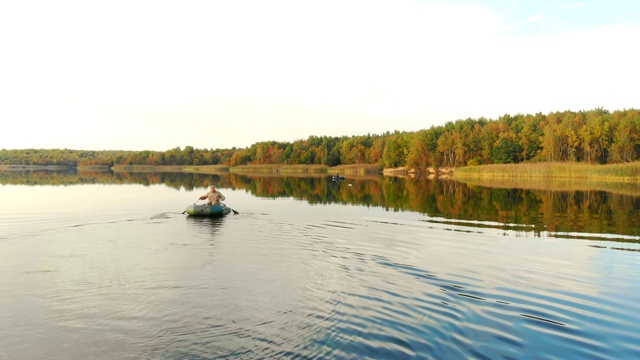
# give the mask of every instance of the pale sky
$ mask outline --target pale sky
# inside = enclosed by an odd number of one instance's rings
[[[0,7],[0,149],[59,148],[94,150],[166,150],[177,147],[216,148],[246,147],[256,142],[273,140],[290,142],[313,135],[346,136],[424,129],[458,119],[486,117],[495,119],[504,114],[588,110],[601,106],[612,111],[640,107],[640,1],[632,0],[411,0],[371,1],[330,0],[120,1],[34,1],[1,1]]]

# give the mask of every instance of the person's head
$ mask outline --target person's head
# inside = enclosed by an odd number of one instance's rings
[[[215,191],[216,187],[215,189],[215,185],[210,185],[210,189],[211,191]]]

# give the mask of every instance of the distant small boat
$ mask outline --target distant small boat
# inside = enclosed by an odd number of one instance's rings
[[[188,205],[185,211],[188,215],[195,216],[201,216],[220,217],[228,214],[231,212],[231,208],[230,208],[225,205],[197,205]]]

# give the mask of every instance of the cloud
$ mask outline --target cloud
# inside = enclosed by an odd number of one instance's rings
[[[574,3],[569,3],[563,6],[568,9],[573,9],[582,8],[587,6],[587,3],[585,2],[578,2]]]
[[[540,22],[544,20],[544,16],[542,15],[534,15],[536,16],[532,16],[528,18],[527,18],[525,22],[530,23],[536,23]]]

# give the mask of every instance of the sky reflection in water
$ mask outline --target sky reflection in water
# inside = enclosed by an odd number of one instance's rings
[[[115,177],[85,185],[17,185],[4,178],[0,191],[0,308],[13,310],[0,313],[0,355],[10,358],[187,358],[354,358],[549,358],[570,356],[580,358],[632,358],[640,356],[638,282],[640,248],[634,224],[638,209],[624,207],[639,201],[627,195],[608,194],[597,212],[583,208],[580,223],[568,216],[551,224],[528,222],[524,219],[554,220],[545,210],[573,208],[583,196],[551,194],[548,198],[531,191],[502,192],[434,182],[422,184],[404,179],[375,178],[335,184],[323,178],[184,177],[188,180],[155,174],[146,176],[142,186],[139,176]],[[214,182],[240,214],[218,219],[188,218],[181,212]],[[593,222],[599,223],[599,232],[584,227]],[[571,207],[555,201],[572,198]],[[603,213],[612,215],[600,222]]]

